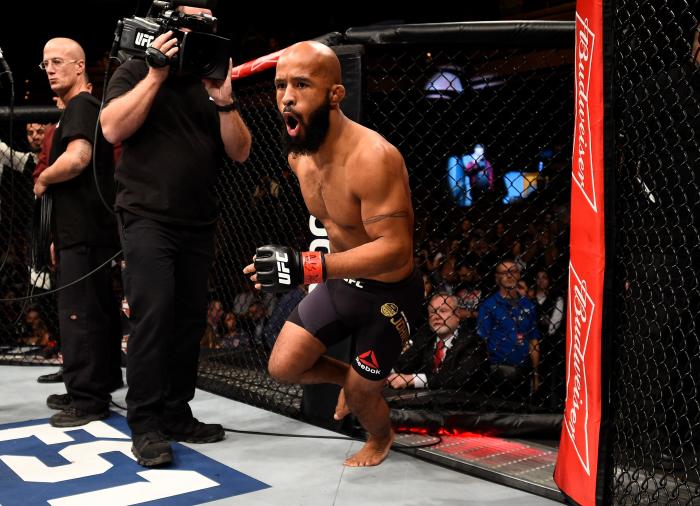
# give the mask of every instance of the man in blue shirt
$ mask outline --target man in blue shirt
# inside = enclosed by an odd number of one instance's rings
[[[517,290],[517,284],[520,278],[520,270],[515,262],[507,260],[499,263],[495,272],[498,291],[483,301],[479,308],[477,324],[479,336],[486,341],[492,373],[496,376],[515,386],[523,383],[524,376],[531,366],[533,372],[532,389],[533,393],[539,388],[540,380],[538,373],[540,358],[539,344],[540,336],[537,326],[537,318],[535,304],[525,297],[521,297]]]

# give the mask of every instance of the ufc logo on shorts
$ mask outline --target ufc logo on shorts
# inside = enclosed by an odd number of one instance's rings
[[[287,267],[288,257],[286,253],[281,253],[277,252],[276,254],[277,264],[278,280],[280,284],[289,285],[291,284],[291,280],[289,272],[289,268]]]

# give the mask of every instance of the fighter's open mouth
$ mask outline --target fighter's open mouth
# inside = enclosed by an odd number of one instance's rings
[[[290,115],[285,115],[285,120],[288,126],[291,130],[295,130],[299,123],[297,119]]]
[[[299,133],[300,127],[300,123],[298,119],[294,117],[291,113],[284,113],[284,119],[287,129],[288,134],[292,137],[295,137]]]

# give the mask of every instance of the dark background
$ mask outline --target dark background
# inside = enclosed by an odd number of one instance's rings
[[[480,2],[418,2],[407,8],[407,2],[375,2],[371,4],[292,2],[285,3],[263,2],[235,2],[231,0],[219,0],[215,14],[219,19],[219,33],[232,39],[234,65],[269,53],[297,41],[316,37],[332,31],[345,32],[349,27],[366,25],[530,18],[573,19],[574,3],[557,0],[487,0]],[[45,42],[53,37],[62,36],[76,39],[86,50],[88,70],[99,90],[105,66],[101,60],[110,47],[117,20],[139,13],[144,14],[150,5],[150,0],[91,0],[55,1],[50,3],[21,0],[5,7],[0,14],[0,46],[13,72],[15,83],[15,105],[51,105],[51,93],[44,74],[38,67]],[[0,77],[0,106],[8,105],[9,95],[7,80]]]

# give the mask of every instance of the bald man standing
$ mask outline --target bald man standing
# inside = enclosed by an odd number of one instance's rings
[[[275,79],[277,106],[283,118],[288,162],[298,178],[309,212],[323,223],[328,233],[331,253],[297,252],[286,246],[269,245],[257,249],[254,263],[244,269],[259,289],[272,292],[288,290],[303,282],[318,284],[293,311],[279,334],[269,361],[269,372],[278,380],[296,383],[333,383],[343,387],[335,417],[339,419],[352,411],[368,433],[368,440],[359,452],[345,460],[346,466],[372,466],[381,463],[389,452],[394,436],[390,424],[388,407],[381,394],[387,378],[420,315],[423,291],[422,278],[413,265],[413,212],[406,168],[400,152],[377,133],[347,118],[339,107],[346,93],[341,81],[340,61],[331,49],[317,42],[301,42],[285,50],[278,60]],[[351,366],[324,355],[328,347],[351,336],[357,340]]]
[[[68,393],[49,407],[64,408],[49,419],[52,426],[59,427],[78,426],[107,417],[111,391],[122,381],[119,360],[121,338],[118,300],[112,294],[109,263],[77,284],[71,283],[94,270],[119,251],[114,215],[99,200],[92,169],[93,150],[96,156],[97,177],[102,195],[111,203],[114,197],[112,146],[103,138],[100,129],[94,139],[100,104],[90,93],[86,72],[84,51],[76,41],[65,38],[53,38],[45,44],[41,66],[46,73],[51,89],[66,105],[54,134],[47,167],[38,177],[33,190],[39,198],[46,194],[52,199],[52,230],[57,260],[58,287],[63,289],[58,292],[59,323],[63,356],[63,377]]]

